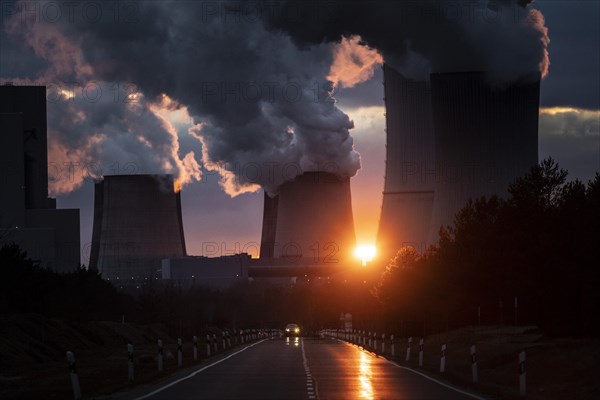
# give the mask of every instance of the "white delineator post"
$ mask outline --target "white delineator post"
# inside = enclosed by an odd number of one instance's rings
[[[382,354],[385,354],[385,335],[383,332],[381,336],[382,344]]]
[[[410,361],[410,356],[412,340],[412,337],[409,337],[408,340],[407,345],[406,356],[406,360],[407,362]]]
[[[82,399],[80,386],[75,364],[75,360],[73,352],[67,350],[66,354],[70,377],[72,386],[73,394],[75,400],[79,400]]]
[[[178,362],[178,366],[181,367],[182,365],[182,342],[181,338],[178,338],[177,340]]]
[[[419,341],[419,367],[422,367],[423,365],[423,348],[424,340],[422,337]]]
[[[227,343],[229,348],[231,348],[231,340],[229,331],[226,331]]]
[[[218,351],[217,346],[216,335],[217,334],[213,334],[212,336],[213,344],[213,348],[215,355]]]
[[[206,351],[208,358],[211,354],[210,337],[210,336],[208,333],[206,336]]]
[[[524,351],[519,353],[519,384],[520,388],[519,392],[521,397],[525,397],[526,395],[526,378],[525,361],[526,357],[525,354],[526,354]]]
[[[197,336],[193,336],[193,357],[194,361],[197,361],[198,357],[198,351]]]
[[[472,366],[472,382],[475,384],[479,383],[478,382],[477,360],[476,357],[476,347],[477,346],[473,345],[470,347],[470,351]]]
[[[128,344],[127,346],[128,358],[128,378],[129,382],[134,380],[134,358],[133,360],[134,354],[134,349],[132,344]]]
[[[368,333],[368,345],[370,349],[372,346],[372,335],[370,331]]]
[[[441,351],[440,368],[440,372],[443,373],[445,372],[446,356],[446,344],[443,344],[441,347]]]
[[[163,345],[162,340],[158,339],[157,343],[158,351],[157,358],[158,366],[158,370],[160,373],[163,369]]]
[[[392,333],[390,338],[391,342],[391,356],[394,357],[395,357],[395,349],[394,336]]]
[[[373,341],[374,339],[373,345],[373,349],[376,354],[377,350],[377,335],[375,331],[373,334]]]

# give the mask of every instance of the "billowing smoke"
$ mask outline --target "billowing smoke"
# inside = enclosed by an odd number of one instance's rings
[[[349,133],[354,124],[336,105],[331,96],[332,85],[327,78],[332,62],[333,45],[316,45],[300,50],[288,36],[267,30],[261,19],[228,19],[227,2],[209,2],[145,1],[127,3],[135,6],[135,20],[129,22],[114,18],[114,13],[104,11],[103,21],[94,23],[77,18],[64,18],[52,24],[22,20],[20,14],[11,19],[9,32],[15,37],[24,39],[50,67],[29,79],[45,83],[78,81],[84,87],[92,80],[101,87],[104,95],[97,101],[77,102],[78,96],[70,97],[51,118],[51,157],[71,158],[76,156],[85,160],[119,160],[133,165],[137,172],[174,172],[181,184],[200,178],[199,156],[206,169],[220,171],[224,188],[231,196],[260,187],[274,194],[280,184],[305,171],[329,171],[345,177],[354,175],[360,167],[360,159]],[[184,107],[193,121],[192,129],[178,129],[167,114]],[[55,192],[60,193],[77,186],[80,181],[56,187]],[[115,93],[122,96],[115,102],[110,85],[121,85]],[[62,48],[71,49],[63,55]]]
[[[354,123],[339,109],[331,95],[335,85],[351,87],[372,78],[373,69],[384,60],[411,77],[425,78],[430,71],[484,70],[497,80],[512,80],[533,72],[547,73],[547,33],[542,16],[537,10],[523,7],[528,1],[464,2],[442,1],[379,2],[353,1],[305,2],[298,0],[258,3],[235,1],[184,2],[170,1],[93,2],[94,7],[86,7],[86,3],[68,3],[60,18],[32,19],[18,12],[4,20],[3,52],[10,53],[16,44],[29,46],[30,67],[3,78],[17,83],[34,82],[50,85],[49,95],[61,100],[49,105],[50,150],[51,176],[64,175],[64,165],[86,165],[86,174],[74,174],[70,180],[55,180],[54,193],[66,192],[79,186],[85,177],[113,173],[174,173],[179,186],[201,178],[200,162],[206,170],[219,171],[224,190],[232,196],[261,187],[274,194],[281,183],[305,171],[327,171],[346,177],[355,175],[361,164],[349,133]],[[35,1],[38,10],[51,9],[64,3]],[[26,1],[15,6],[32,7]],[[100,13],[89,10],[101,7]]]
[[[367,45],[378,50],[389,64],[409,77],[420,79],[426,78],[429,72],[486,71],[491,79],[502,82],[511,81],[536,73],[544,75],[548,72],[549,62],[547,48],[549,40],[542,13],[530,6],[531,0],[481,0],[471,1],[441,0],[406,1],[328,1],[325,6],[306,6],[302,0],[288,0],[277,13],[272,13],[268,19],[270,28],[288,33],[300,45],[336,41],[343,35],[358,34]]]

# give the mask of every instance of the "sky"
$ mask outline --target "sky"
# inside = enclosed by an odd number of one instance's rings
[[[300,6],[294,1],[277,3],[277,7],[259,15],[250,7],[235,15],[239,2],[134,1],[65,3],[2,1],[0,39],[0,81],[48,86],[48,113],[50,190],[60,208],[80,208],[82,263],[87,264],[92,232],[94,179],[106,173],[174,173],[182,192],[183,219],[188,254],[213,256],[242,251],[254,252],[260,242],[263,191],[276,194],[278,186],[296,172],[319,169],[351,177],[352,201],[358,243],[375,243],[385,168],[385,125],[381,62],[386,61],[413,78],[420,79],[431,71],[485,68],[491,78],[503,83],[537,69],[542,75],[539,133],[539,159],[551,156],[575,178],[587,182],[600,168],[600,2],[538,0],[525,11],[514,0],[500,0],[488,8],[474,8],[473,16],[458,1],[441,2],[441,17],[415,2],[394,3],[330,2],[325,6]]]

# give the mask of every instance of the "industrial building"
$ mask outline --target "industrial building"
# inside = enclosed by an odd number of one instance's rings
[[[15,86],[7,84],[0,86],[0,165],[2,172],[0,183],[0,245],[15,243],[25,250],[30,258],[44,267],[60,272],[71,272],[80,266],[80,238],[79,209],[56,209],[56,200],[48,197],[48,167],[47,144],[46,87],[42,86]]]
[[[384,91],[386,110],[386,164],[382,206],[377,241],[378,251],[382,259],[391,258],[400,247],[411,246],[420,251],[424,250],[429,240],[435,188],[435,174],[430,173],[435,167],[433,125],[431,107],[431,91],[429,82],[408,79],[386,64],[383,68],[384,74]]]
[[[488,81],[485,72],[432,73],[429,82],[409,80],[385,64],[384,69],[384,83],[386,114],[386,173],[377,244],[383,259],[388,260],[401,247],[409,245],[423,253],[428,245],[437,243],[439,227],[453,223],[455,214],[471,199],[494,195],[505,196],[510,183],[524,174],[538,162],[538,123],[540,80],[539,74],[528,76],[517,82],[499,84]]]
[[[248,273],[251,262],[251,256],[245,253],[218,257],[193,256],[163,259],[161,263],[161,278],[164,280],[169,280],[179,286],[186,287],[191,287],[196,285],[209,286],[215,288],[225,288],[248,280]]]
[[[507,189],[509,185],[538,163],[538,128],[540,81],[539,75],[525,77],[520,81],[507,84],[494,84],[489,82],[483,72],[465,72],[461,73],[437,73],[431,75],[432,99],[432,111],[435,135],[436,181],[433,221],[436,235],[440,226],[453,223],[455,213],[463,207],[468,200],[496,194],[502,197],[508,195]]]
[[[161,261],[166,258],[185,257],[186,251],[182,220],[180,192],[175,191],[173,175],[108,175],[95,184],[93,233],[90,257],[90,267],[98,270],[106,280],[126,280],[140,281],[160,277]]]
[[[313,265],[344,265],[351,259],[356,242],[351,202],[350,178],[341,178],[331,173],[323,172],[306,172],[280,186],[278,195],[274,198],[265,195],[260,259],[273,266],[294,264]]]

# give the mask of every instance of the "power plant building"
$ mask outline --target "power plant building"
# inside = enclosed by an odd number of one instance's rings
[[[161,260],[186,256],[186,251],[182,220],[180,192],[175,192],[173,175],[108,175],[95,184],[94,215],[90,267],[98,270],[106,280],[121,280],[125,279],[139,281],[160,277]]]
[[[44,267],[60,272],[68,272],[77,269],[80,264],[80,230],[78,209],[56,209],[56,200],[48,197],[48,167],[47,144],[46,87],[42,86],[15,86],[7,84],[0,86],[0,166],[2,170],[2,177],[0,181],[0,245],[15,243],[27,252],[27,256]]]
[[[521,81],[508,84],[495,84],[488,82],[483,72],[465,72],[461,73],[437,73],[431,75],[433,121],[434,125],[437,180],[433,221],[436,234],[440,226],[453,223],[455,214],[471,199],[493,195],[506,196],[508,186],[538,163],[538,127],[540,80],[539,75],[529,76]]]
[[[278,195],[274,198],[265,195],[261,249],[261,260],[265,260],[272,265],[294,265],[304,264],[325,265],[330,264],[343,265],[351,259],[356,242],[352,211],[350,187],[350,178],[341,178],[328,172],[306,172],[291,181],[287,181],[280,186]]]
[[[387,127],[386,172],[378,236],[378,246],[387,260],[402,246],[410,245],[422,252],[430,245],[437,242],[439,227],[453,223],[455,214],[471,199],[494,195],[505,196],[509,185],[538,163],[538,123],[540,80],[538,75],[524,77],[521,81],[501,84],[489,82],[484,72],[431,73],[429,82],[411,81],[387,65],[383,67]]]
[[[435,168],[433,126],[431,107],[431,91],[429,82],[408,79],[386,64],[383,68],[384,74],[384,90],[386,110],[386,165],[382,207],[377,242],[378,252],[382,258],[391,258],[400,247],[411,246],[418,250],[424,250],[428,242],[434,197],[435,179]]]

